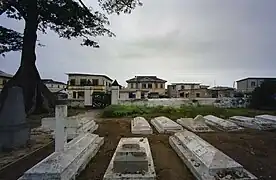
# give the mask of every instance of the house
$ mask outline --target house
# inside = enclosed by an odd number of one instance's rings
[[[6,73],[2,71],[0,71],[0,92],[1,92],[6,82],[7,83],[13,76],[13,75]]]
[[[212,98],[217,98],[230,97],[234,97],[235,92],[235,88],[229,87],[218,86],[210,88],[212,96]]]
[[[202,85],[199,83],[173,83],[170,85],[168,85],[168,96],[171,98],[206,98],[211,97],[210,89],[209,91],[208,88],[210,86],[205,85]]]
[[[244,93],[251,93],[255,88],[260,86],[264,81],[275,81],[276,83],[276,78],[261,78],[247,77],[249,78],[245,78],[240,80],[235,81],[237,82],[237,91]]]
[[[129,97],[132,98],[136,98],[133,96],[137,96],[132,92],[136,92],[141,93],[141,98],[147,98],[145,97],[152,98],[159,98],[159,96],[161,96],[165,95],[165,83],[168,81],[159,78],[156,76],[135,76],[135,77],[130,79],[126,81],[127,83],[127,88],[121,91],[129,91]]]
[[[52,79],[42,79],[42,81],[50,91],[54,93],[59,92],[66,89],[67,88],[67,84],[62,82],[56,81],[55,81]]]
[[[84,96],[85,90],[89,90],[92,96],[93,91],[94,92],[104,92],[106,93],[111,91],[111,89],[112,79],[105,75],[95,74],[74,73],[67,73],[68,77],[68,89],[67,87],[69,97],[67,98],[74,99],[84,99]]]

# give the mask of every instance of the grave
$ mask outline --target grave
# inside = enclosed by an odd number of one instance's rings
[[[148,122],[145,118],[141,117],[136,117],[132,120],[131,121],[131,132],[134,134],[152,134],[152,129]]]
[[[275,125],[275,123],[269,121],[265,121],[260,119],[258,119],[242,116],[232,116],[234,117],[230,117],[230,120],[240,126],[253,129],[264,130],[272,130],[276,128]]]
[[[54,180],[52,179],[59,180],[66,180],[73,179],[84,169],[91,159],[91,158],[95,156],[101,146],[104,142],[103,138],[91,133],[85,133],[87,134],[82,134],[75,138],[71,141],[64,147],[64,151],[58,151],[53,153],[43,160],[24,173],[22,177],[18,180]]]
[[[197,180],[229,180],[233,179],[238,180],[256,180],[257,178],[252,174],[245,169],[241,165],[207,142],[202,139],[194,133],[186,130],[179,132],[175,133],[174,135],[169,137],[169,142],[172,147],[176,152],[181,159],[190,170]]]
[[[244,129],[240,127],[234,123],[212,115],[206,115],[208,116],[204,116],[205,120],[205,121],[208,125],[213,126],[223,131],[236,131]]]
[[[106,180],[122,179],[137,180],[155,180],[156,176],[152,157],[150,148],[149,143],[147,138],[121,138],[109,165],[106,171],[103,179]]]
[[[213,130],[209,127],[206,125],[204,117],[200,115],[197,115],[194,119],[192,118],[183,118],[177,119],[177,123],[178,123],[184,127],[185,128],[191,131],[196,132],[213,132]]]
[[[0,151],[3,150],[8,150],[22,146],[26,145],[30,137],[30,126],[27,124],[26,119],[25,107],[23,93],[22,88],[18,87],[12,87],[6,92],[8,93],[5,101],[0,112]]]
[[[166,117],[162,116],[158,117],[157,117],[151,120],[151,123],[156,129],[159,133],[172,133],[183,130],[183,127],[170,119]]]
[[[65,122],[67,137],[68,140],[72,139],[79,135],[81,133],[91,132],[92,133],[99,127],[91,117],[87,117],[79,115],[76,116],[68,117],[67,116]],[[48,133],[49,129],[54,137],[55,125],[55,118],[53,117],[49,117],[47,118],[43,118],[41,121],[41,125],[40,129],[45,131],[46,133],[47,131]]]
[[[276,116],[270,115],[259,115],[254,117],[256,118],[254,119],[263,120],[261,121],[266,121],[276,124]]]

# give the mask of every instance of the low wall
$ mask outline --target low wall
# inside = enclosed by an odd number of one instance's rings
[[[213,105],[213,104],[216,100],[216,98],[197,98],[193,100],[184,98],[171,98],[167,99],[153,99],[135,100],[119,100],[119,104],[126,105],[137,105],[156,106],[168,106],[179,107],[182,105],[190,105],[197,104],[197,103],[201,105]]]

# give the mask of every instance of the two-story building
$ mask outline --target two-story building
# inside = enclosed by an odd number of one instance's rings
[[[212,96],[212,98],[217,98],[234,97],[235,93],[235,88],[229,87],[219,86],[214,87],[210,88]]]
[[[139,91],[141,94],[141,98],[146,98],[144,97],[153,98],[158,98],[165,95],[165,83],[168,81],[159,78],[156,76],[135,76],[135,77],[130,79],[125,82],[127,82],[127,86],[126,90],[130,92],[129,96],[132,98],[131,92],[134,92]],[[134,93],[133,96],[135,96]]]
[[[211,94],[208,88],[210,86],[202,85],[199,83],[173,83],[170,85],[168,85],[168,96],[171,98],[207,98],[211,97]]]
[[[6,73],[2,71],[0,71],[0,92],[1,92],[4,86],[13,76],[13,75]]]
[[[111,91],[111,89],[112,79],[105,75],[95,74],[74,73],[67,73],[68,77],[68,89],[67,87],[68,93],[68,98],[73,99],[84,99],[84,96],[85,90],[90,90],[92,96],[93,91],[94,92],[104,92],[106,93]]]
[[[261,78],[247,77],[249,78],[245,78],[240,80],[235,81],[237,82],[237,91],[244,93],[251,93],[255,88],[260,86],[264,81],[275,81],[276,83],[276,78]]]

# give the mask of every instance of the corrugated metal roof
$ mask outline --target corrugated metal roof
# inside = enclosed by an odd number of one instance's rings
[[[6,73],[0,70],[0,77],[4,77],[11,78],[13,77],[13,75]]]

